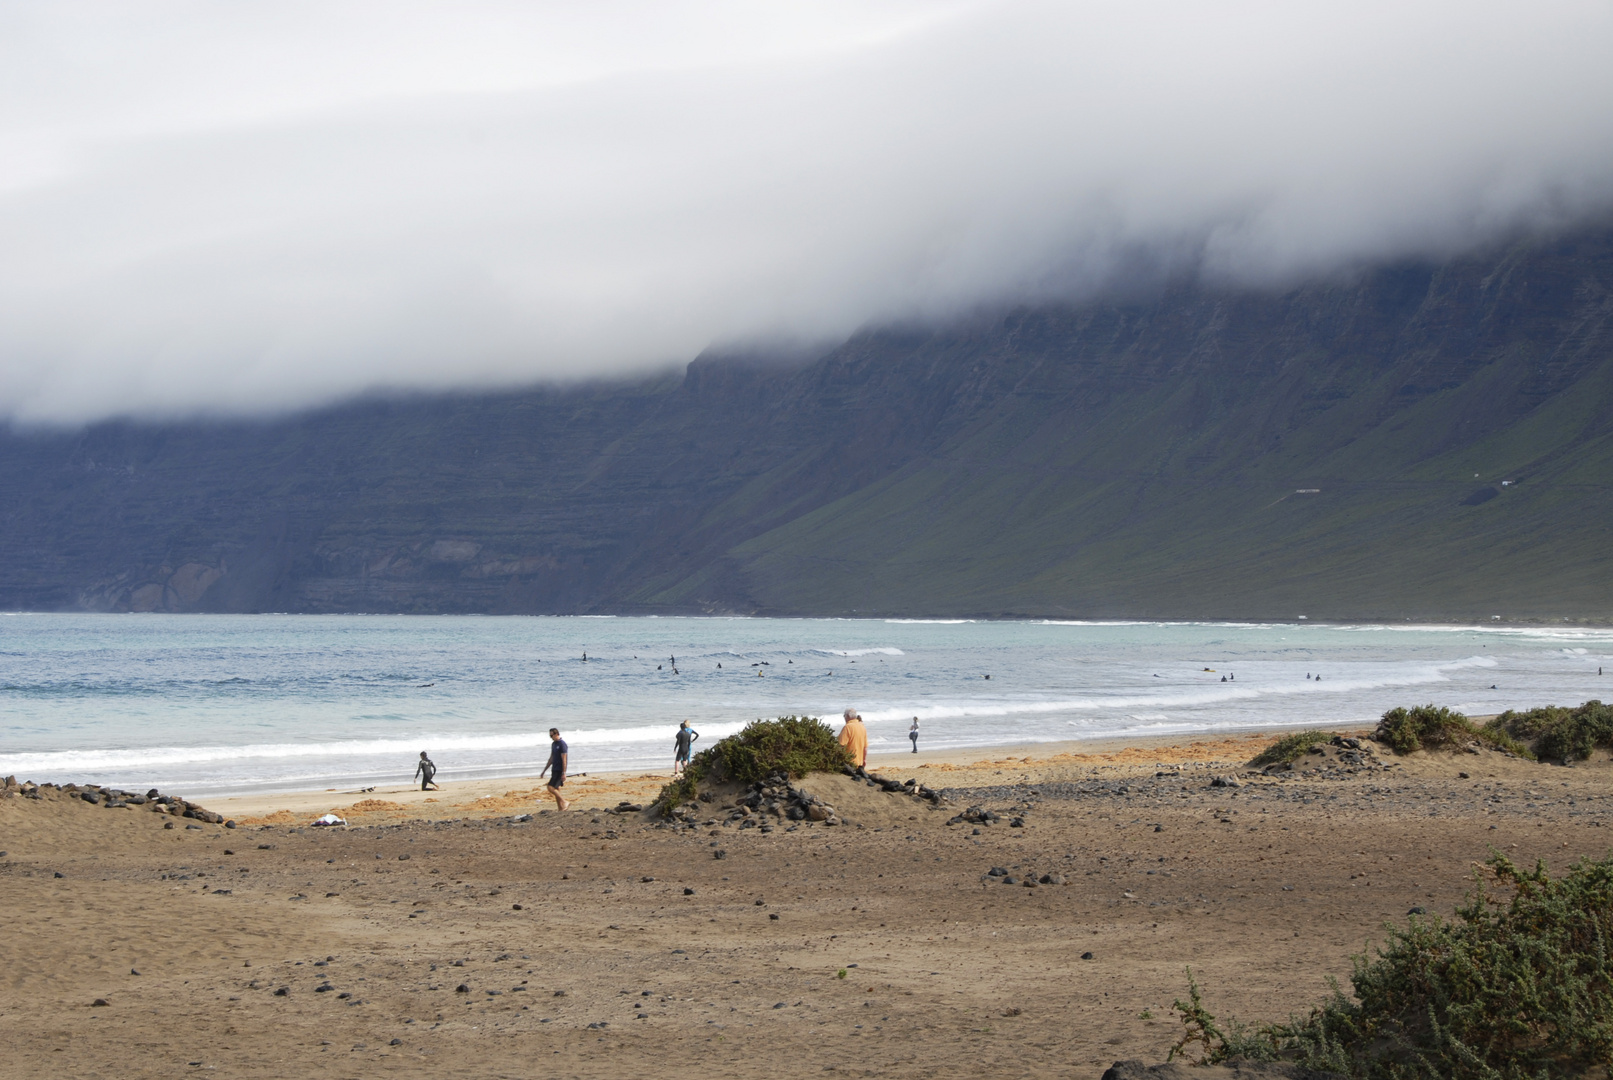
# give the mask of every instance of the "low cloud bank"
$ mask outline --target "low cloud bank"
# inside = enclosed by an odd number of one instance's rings
[[[1215,281],[1262,287],[1389,257],[1445,255],[1519,229],[1564,226],[1613,204],[1613,9],[1593,3],[1128,4],[659,4],[609,1],[585,5],[469,5],[453,18],[410,4],[154,5],[20,4],[0,21],[0,315],[0,416],[31,422],[291,409],[374,388],[474,387],[628,374],[680,362],[711,346],[832,341],[872,322],[943,318],[988,304],[1093,295],[1142,262],[1189,267]]]

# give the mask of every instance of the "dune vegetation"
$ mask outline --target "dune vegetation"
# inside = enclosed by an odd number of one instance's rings
[[[1574,708],[1547,706],[1520,712],[1509,710],[1490,722],[1486,729],[1503,733],[1529,746],[1534,756],[1544,761],[1566,762],[1586,760],[1596,748],[1613,750],[1613,707],[1594,699]]]
[[[799,779],[813,772],[838,771],[851,762],[832,728],[818,718],[789,716],[770,720],[755,720],[736,734],[723,739],[693,757],[680,777],[665,785],[657,799],[657,806],[664,811],[696,797],[702,781],[730,781],[748,785],[779,771],[791,779]]]
[[[1421,749],[1454,749],[1477,743],[1525,757],[1534,756],[1530,750],[1502,728],[1477,725],[1461,713],[1444,707],[1425,705],[1410,708],[1398,707],[1383,714],[1375,734],[1376,738],[1390,747],[1398,754],[1408,754]]]
[[[1473,891],[1451,920],[1413,915],[1405,927],[1388,927],[1387,943],[1371,958],[1355,956],[1351,994],[1336,987],[1332,998],[1287,1021],[1254,1026],[1220,1021],[1205,1009],[1200,990],[1189,972],[1189,998],[1174,1004],[1186,1028],[1172,1055],[1194,1050],[1208,1064],[1239,1060],[1285,1060],[1363,1080],[1516,1080],[1610,1075],[1613,1057],[1613,858],[1579,861],[1556,878],[1541,863],[1526,871],[1495,853],[1476,871]]]

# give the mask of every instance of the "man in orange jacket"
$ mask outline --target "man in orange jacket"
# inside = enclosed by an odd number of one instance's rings
[[[847,708],[844,713],[844,725],[838,737],[838,741],[848,752],[854,765],[865,768],[867,755],[867,732],[863,722],[855,709]]]

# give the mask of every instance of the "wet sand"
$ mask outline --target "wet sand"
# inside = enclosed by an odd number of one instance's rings
[[[511,819],[538,809],[536,780],[453,786],[427,795],[392,789],[210,803],[238,825],[165,829],[162,815],[93,806],[60,793],[0,800],[0,893],[8,931],[0,937],[0,1076],[54,1069],[85,1077],[334,1075],[748,1077],[778,1075],[1097,1077],[1116,1058],[1162,1060],[1179,1027],[1168,1012],[1191,964],[1212,1011],[1252,1020],[1280,1017],[1327,993],[1327,977],[1348,978],[1350,956],[1415,905],[1447,915],[1471,885],[1471,869],[1493,849],[1560,868],[1575,857],[1609,853],[1613,770],[1604,759],[1567,769],[1483,754],[1417,755],[1383,767],[1239,780],[1236,788],[1214,786],[1270,739],[1205,739],[954,755],[894,755],[871,766],[950,792],[941,810],[902,796],[846,791],[841,812],[861,825],[740,830],[717,822],[678,829],[603,808],[654,793],[664,775],[577,777],[568,787],[584,810]],[[945,824],[971,804],[998,810],[997,825]],[[304,822],[336,807],[355,827],[312,829]],[[1063,877],[1064,884],[1002,885],[994,866],[1016,879]]]

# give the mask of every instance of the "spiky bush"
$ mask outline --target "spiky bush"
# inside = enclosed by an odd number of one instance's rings
[[[1528,757],[1532,755],[1528,748],[1504,731],[1476,725],[1460,712],[1430,704],[1411,708],[1398,707],[1383,714],[1375,734],[1378,740],[1387,744],[1398,754],[1408,754],[1420,749],[1438,749],[1461,745],[1475,741],[1487,744],[1497,749]]]
[[[707,778],[752,783],[778,771],[796,780],[812,772],[837,771],[850,763],[850,758],[831,727],[818,718],[789,716],[770,720],[755,720],[738,733],[723,739],[692,758],[681,777],[664,786],[656,802],[663,812],[695,797],[700,783]]]
[[[1355,957],[1351,997],[1339,991],[1304,1017],[1251,1029],[1227,1025],[1236,1035],[1228,1037],[1204,1007],[1189,972],[1190,999],[1176,1004],[1187,1030],[1177,1050],[1198,1043],[1211,1063],[1243,1057],[1280,1058],[1366,1080],[1531,1080],[1608,1075],[1613,1068],[1613,858],[1575,863],[1563,877],[1553,878],[1541,863],[1525,872],[1497,853],[1475,875],[1475,888],[1453,921],[1413,917],[1405,929],[1389,928],[1387,945],[1372,959]],[[1491,893],[1494,886],[1512,891],[1502,903]]]

